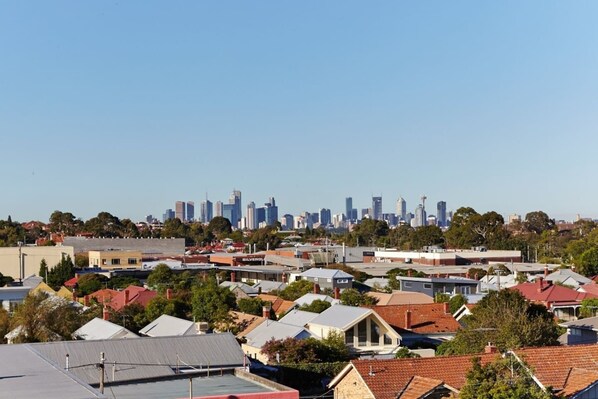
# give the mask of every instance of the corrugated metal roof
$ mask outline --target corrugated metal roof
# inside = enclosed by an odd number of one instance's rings
[[[328,279],[337,278],[348,278],[353,279],[352,275],[337,269],[332,269],[312,268],[298,275],[302,277],[317,278],[330,278]]]
[[[256,295],[260,292],[255,288],[249,285],[242,282],[236,282],[224,281],[219,285],[222,287],[226,287],[230,289],[231,291],[238,287],[240,289],[245,293],[249,295]]]
[[[324,294],[319,294],[309,293],[302,296],[301,297],[294,301],[298,306],[309,305],[314,301],[317,300],[325,301],[331,303],[335,302],[334,298]]]
[[[311,321],[319,315],[318,313],[311,312],[294,309],[288,312],[284,317],[279,320],[280,323],[288,324],[298,326],[304,327],[307,323]]]
[[[286,256],[274,255],[266,255],[264,259],[266,264],[274,264],[287,266],[297,268],[299,269],[305,267],[309,267],[312,263],[308,260]]]
[[[90,384],[99,384],[99,372],[95,365],[100,362],[100,353],[104,351],[105,357],[107,382],[112,382],[112,363],[116,362],[114,382],[122,382],[173,376],[178,362],[182,367],[185,363],[198,368],[219,368],[240,367],[243,363],[244,355],[233,335],[229,333],[172,337],[142,338],[122,340],[70,341],[34,344],[27,344],[35,351],[64,368],[66,355],[69,353],[70,371],[84,381]]]
[[[19,345],[0,345],[0,390],[0,396],[16,399],[29,399],[37,397],[73,399],[107,398],[97,391],[47,361],[30,349],[29,345],[21,344]]]
[[[312,334],[303,327],[280,323],[275,321],[267,320],[250,332],[245,336],[248,345],[258,348],[260,348],[268,341],[272,339],[285,339],[290,337],[293,338],[304,339],[312,336]]]
[[[140,334],[152,337],[179,336],[196,334],[195,324],[191,321],[167,315],[162,315],[139,331]]]
[[[374,311],[370,309],[337,304],[327,309],[312,320],[309,324],[313,324],[338,328],[343,330],[357,321],[362,319]]]
[[[74,332],[74,336],[80,339],[89,340],[114,339],[115,338],[134,338],[138,337],[137,335],[125,328],[109,321],[98,318],[95,318],[90,321]]]
[[[262,280],[254,285],[253,288],[257,289],[259,292],[260,288],[262,293],[267,293],[271,291],[278,290],[283,290],[287,285],[286,283],[273,281]]]

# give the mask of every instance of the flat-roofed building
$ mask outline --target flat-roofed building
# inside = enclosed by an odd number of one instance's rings
[[[110,269],[141,269],[142,263],[142,254],[140,251],[112,250],[107,251],[89,251],[89,266],[93,268]]]
[[[21,279],[39,272],[41,260],[44,260],[50,269],[61,261],[62,257],[69,256],[74,262],[74,248],[71,246],[24,246],[20,247],[8,247],[0,248],[0,272],[5,276],[10,276],[17,280]]]

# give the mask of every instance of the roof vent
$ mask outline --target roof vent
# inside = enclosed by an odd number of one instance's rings
[[[373,366],[371,365],[370,364],[369,371],[369,376],[375,376],[375,374],[373,370]]]

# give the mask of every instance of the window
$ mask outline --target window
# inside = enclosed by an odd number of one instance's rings
[[[569,331],[569,335],[581,336],[582,334],[580,329],[571,328],[567,331]]]
[[[351,328],[345,332],[345,344],[350,347],[353,347],[354,345],[354,331],[353,327]]]
[[[371,345],[379,345],[380,340],[381,330],[379,326],[373,321],[372,320],[370,324],[371,326],[371,332],[370,330],[371,338]]]
[[[136,265],[137,263],[137,259],[135,258],[128,258],[128,264],[131,265]]]
[[[102,264],[103,265],[107,265],[107,259],[103,259],[101,260]]]
[[[120,263],[120,259],[112,259],[111,262],[112,265],[120,265],[121,261]]]
[[[389,335],[385,334],[384,335],[384,345],[393,345],[393,340]]]
[[[367,318],[366,320],[362,320],[358,325],[358,346],[366,346],[367,344]]]
[[[410,282],[404,282],[404,286],[407,287],[412,287],[412,283]]]
[[[424,283],[423,285],[424,289],[432,289],[432,284],[430,283]]]
[[[348,279],[337,279],[337,281],[336,279],[337,283],[341,284],[345,284],[349,282]]]

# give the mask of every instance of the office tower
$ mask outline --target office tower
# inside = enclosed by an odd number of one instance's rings
[[[401,197],[399,197],[397,201],[397,215],[399,219],[404,221],[406,220],[407,208],[406,201]]]
[[[372,218],[375,220],[382,220],[382,198],[383,197],[380,196],[376,197],[372,197]]]
[[[241,206],[242,206],[241,201],[241,191],[233,190],[229,198],[229,204],[233,206],[232,216],[233,220],[231,220],[231,224],[236,227],[239,219],[243,216]]]
[[[174,219],[175,217],[175,212],[171,209],[167,209],[163,215],[163,222],[165,222],[168,220]]]
[[[284,230],[291,230],[294,228],[293,223],[294,220],[293,215],[288,214],[284,214],[286,215],[283,215],[280,221],[281,222],[281,226],[283,229]]]
[[[261,207],[256,209],[256,216],[257,224],[259,227],[260,223],[265,223],[266,219],[265,208],[263,207]]]
[[[517,214],[512,214],[508,216],[508,224],[514,223],[517,222],[521,222],[521,216]]]
[[[270,197],[268,202],[264,204],[265,216],[265,221],[267,225],[274,225],[278,219],[278,208],[276,205],[274,197]]]
[[[437,204],[437,213],[436,217],[437,221],[437,225],[440,227],[447,227],[447,219],[446,206],[446,202],[444,201],[439,201]]]
[[[145,219],[148,224],[152,223],[154,220],[154,219],[153,215],[149,214],[151,215],[147,215]]]
[[[208,223],[212,220],[213,216],[213,206],[212,202],[206,199],[206,200],[201,202],[200,207],[200,221],[203,223]]]
[[[331,218],[331,210],[326,208],[321,208],[319,211],[319,221],[322,226],[326,226],[330,225],[332,221]]]
[[[257,216],[255,204],[252,200],[247,206],[246,218],[247,220],[247,227],[249,230],[253,230],[257,229],[258,224],[257,221]]]
[[[223,203],[220,201],[216,201],[215,206],[214,213],[214,217],[222,217],[223,215]]]
[[[361,219],[362,219],[366,218],[371,217],[370,214],[370,208],[363,208],[361,211]]]
[[[185,202],[181,201],[177,201],[175,204],[175,218],[177,218],[182,221],[186,221],[186,206]]]
[[[192,201],[188,201],[186,204],[186,220],[189,221],[193,221],[195,217],[194,210],[194,202]]]
[[[354,207],[351,211],[351,215],[346,217],[352,223],[357,221],[358,219],[358,210],[355,208]]]
[[[415,217],[411,224],[414,227],[421,227],[426,225],[427,220],[427,216],[423,204],[419,204],[416,209],[415,212]]]
[[[383,220],[387,222],[387,224],[391,227],[397,226],[398,224],[398,218],[396,214],[392,213],[383,213]]]
[[[345,213],[346,217],[350,222],[352,219],[353,212],[353,208],[352,197],[346,197],[345,202]]]
[[[235,204],[223,204],[222,209],[222,216],[230,221],[232,228],[236,228],[238,224],[238,220],[234,220],[236,219],[236,209]]]

